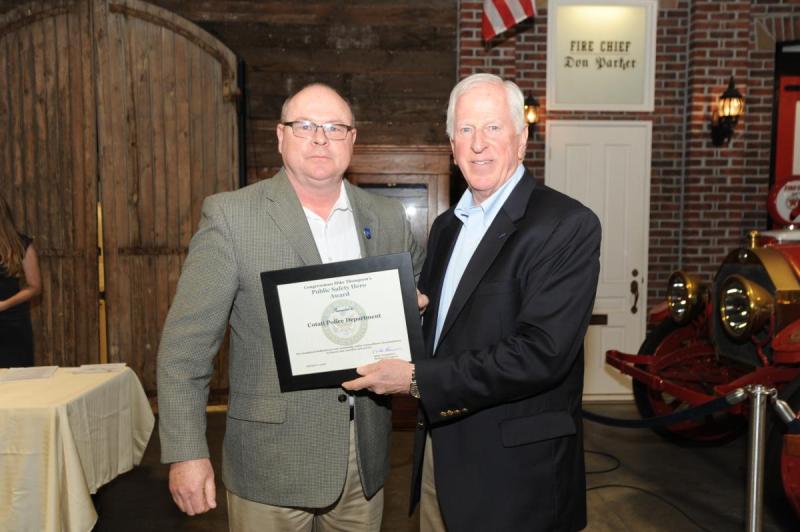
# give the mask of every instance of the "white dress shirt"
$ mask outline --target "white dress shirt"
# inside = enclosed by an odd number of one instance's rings
[[[360,246],[352,208],[342,182],[339,196],[327,219],[324,219],[304,206],[303,209],[313,236],[322,262],[327,263],[349,260],[361,258]]]
[[[357,259],[361,258],[361,251],[353,211],[342,182],[339,196],[326,220],[312,211],[303,206],[304,211],[322,262],[327,263]],[[354,396],[348,392],[348,398],[351,409],[354,405]]]

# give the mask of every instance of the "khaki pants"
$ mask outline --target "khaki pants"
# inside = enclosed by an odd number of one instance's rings
[[[447,532],[441,515],[435,486],[434,465],[432,443],[430,433],[427,434],[425,445],[421,483],[420,512],[420,532]]]
[[[354,424],[351,420],[350,427],[350,444],[348,468],[341,496],[331,507],[320,509],[287,508],[254,502],[239,497],[229,491],[227,492],[229,528],[230,532],[380,532],[383,508],[383,489],[379,490],[371,499],[366,499],[364,495],[357,463]]]

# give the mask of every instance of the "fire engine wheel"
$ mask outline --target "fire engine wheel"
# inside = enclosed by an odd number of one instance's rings
[[[787,497],[784,487],[783,470],[783,448],[786,425],[772,412],[772,408],[768,404],[768,421],[766,429],[766,439],[764,463],[765,495],[764,499],[773,509],[779,519],[788,523],[797,523],[798,516],[792,508]],[[783,387],[780,392],[780,397],[786,401],[796,413],[800,408],[800,378]],[[794,479],[793,484],[797,484],[799,479]]]
[[[674,444],[690,447],[723,445],[739,437],[746,428],[746,421],[740,416],[735,416],[722,412],[699,419],[664,427],[656,427],[652,430]],[[636,406],[643,418],[667,415],[688,408],[690,405],[667,393],[649,388],[645,383],[634,380],[633,389]],[[658,349],[679,327],[668,318],[649,333],[639,350],[639,355],[648,355],[659,356]],[[704,393],[713,393],[702,383],[698,382],[682,383]],[[661,371],[674,371],[682,368],[661,368]]]

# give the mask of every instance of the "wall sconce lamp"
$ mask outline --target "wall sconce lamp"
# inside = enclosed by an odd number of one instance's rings
[[[744,114],[744,99],[742,95],[735,87],[733,76],[731,76],[728,86],[724,93],[719,98],[717,109],[713,111],[710,125],[712,142],[713,146],[722,146],[729,143],[739,118]]]
[[[524,114],[525,120],[529,127],[529,133],[532,134],[535,130],[535,126],[540,120],[540,105],[537,99],[529,96],[524,101]]]

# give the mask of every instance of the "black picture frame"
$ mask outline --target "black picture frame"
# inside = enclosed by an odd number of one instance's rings
[[[397,270],[409,345],[411,354],[423,352],[424,348],[419,311],[417,303],[416,286],[410,253],[405,252],[352,260],[262,272],[260,275],[281,391],[284,392],[318,388],[339,387],[341,383],[358,377],[356,368],[299,375],[293,374],[292,369],[278,287],[284,284],[292,284],[329,278],[344,277],[382,271]]]

